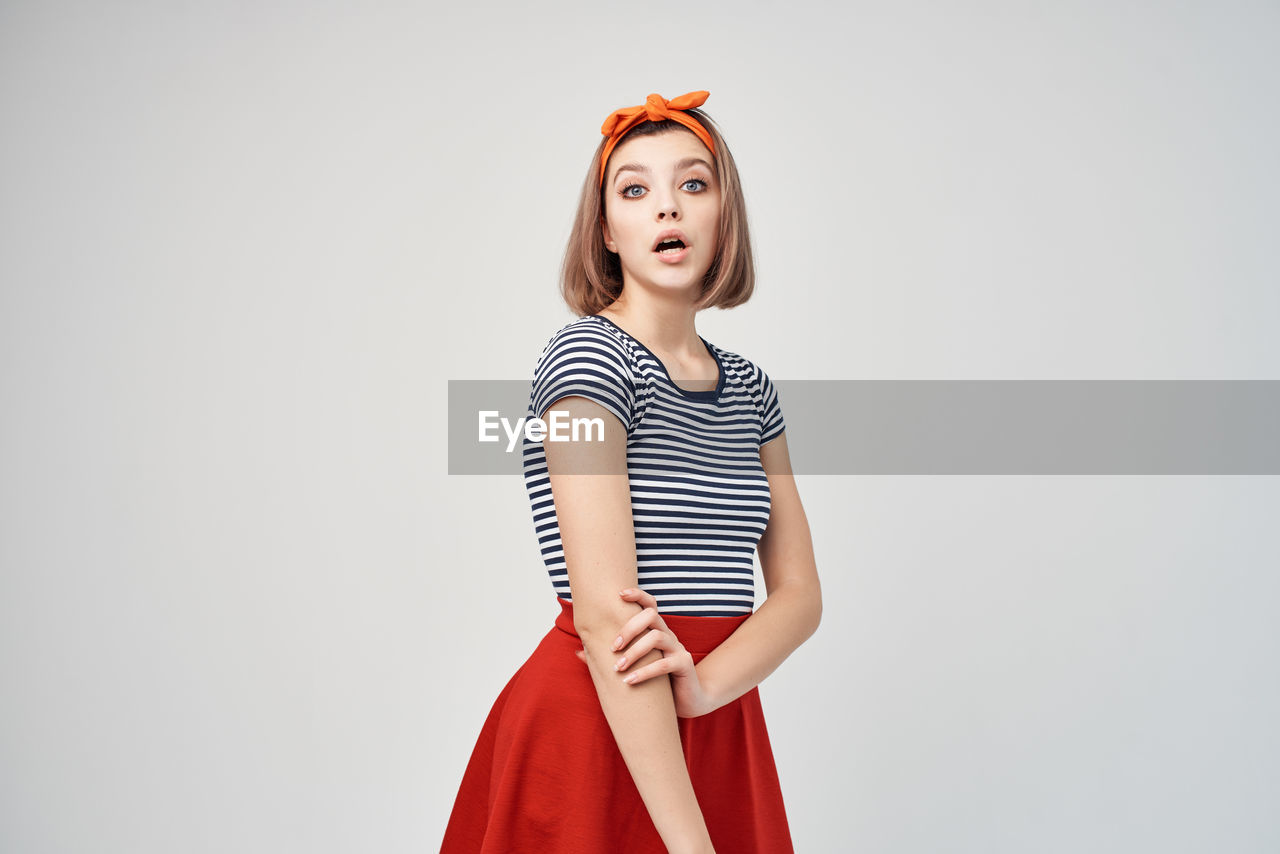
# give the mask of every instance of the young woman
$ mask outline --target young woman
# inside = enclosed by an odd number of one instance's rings
[[[610,114],[585,183],[562,272],[563,295],[579,318],[555,332],[537,361],[528,411],[552,431],[524,439],[524,473],[542,553],[561,609],[554,626],[498,696],[475,744],[445,834],[441,854],[531,852],[598,854],[793,851],[779,782],[756,686],[818,628],[822,602],[809,529],[792,476],[779,398],[768,376],[750,360],[703,340],[693,325],[699,309],[741,305],[753,290],[753,267],[743,195],[730,149],[701,106],[709,93],[693,92],[669,101],[653,93],[643,105]],[[758,551],[768,596],[754,613],[753,560]],[[596,432],[561,442],[578,418],[598,419]]]

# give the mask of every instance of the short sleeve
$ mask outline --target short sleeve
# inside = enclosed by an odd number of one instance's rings
[[[780,435],[786,429],[779,395],[776,388],[769,377],[764,371],[759,370],[762,406],[761,411],[761,446]]]
[[[580,396],[592,400],[614,414],[630,432],[636,405],[636,386],[629,356],[622,343],[605,330],[595,326],[576,323],[565,327],[553,337],[540,356],[535,372],[531,397],[532,415],[541,418],[552,404],[567,396]]]

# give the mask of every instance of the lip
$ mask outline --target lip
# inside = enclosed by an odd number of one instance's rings
[[[678,229],[669,229],[659,233],[651,245],[651,251],[657,251],[657,247],[664,241],[670,239],[677,239],[685,244],[685,252],[690,246],[690,242],[684,233]]]
[[[661,253],[655,252],[659,260],[668,264],[675,264],[683,260],[691,250],[687,245],[685,248],[673,253]]]

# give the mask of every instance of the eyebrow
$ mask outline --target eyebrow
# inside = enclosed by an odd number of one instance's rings
[[[698,157],[686,157],[675,164],[676,171],[681,171],[692,165],[701,165],[712,171],[712,167],[705,159]],[[625,171],[633,171],[647,174],[651,172],[649,168],[641,163],[631,162],[622,165],[618,167],[615,173],[615,178]]]

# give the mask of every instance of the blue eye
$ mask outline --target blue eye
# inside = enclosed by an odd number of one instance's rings
[[[635,188],[644,189],[642,184],[636,183],[629,183],[618,190],[619,195],[625,198],[638,198],[643,194],[636,194],[629,192]],[[684,187],[690,184],[696,184],[700,185],[699,189],[694,190],[691,192],[703,192],[708,186],[708,182],[702,179],[696,178],[690,178],[682,182],[680,186]]]

